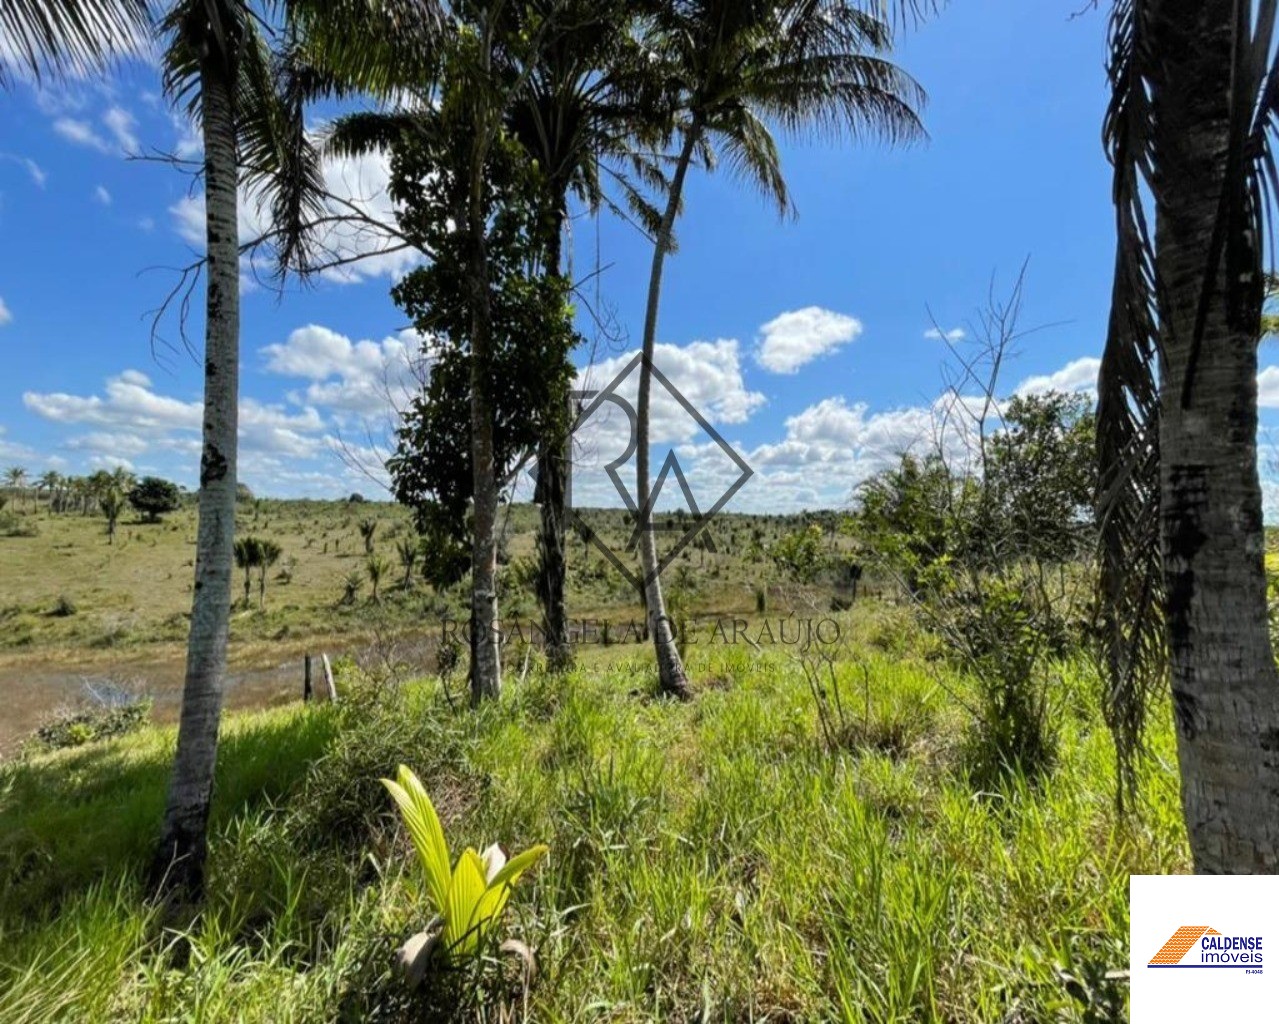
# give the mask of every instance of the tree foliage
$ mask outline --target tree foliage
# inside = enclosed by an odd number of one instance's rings
[[[163,514],[177,510],[181,504],[181,492],[177,485],[161,478],[149,476],[138,481],[128,492],[128,500],[131,506],[146,518],[146,522],[155,523],[160,521]]]

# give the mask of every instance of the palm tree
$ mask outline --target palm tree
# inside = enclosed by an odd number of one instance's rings
[[[594,210],[604,200],[600,176],[611,175],[630,206],[646,223],[654,223],[657,215],[625,176],[609,165],[629,162],[637,173],[652,183],[661,175],[636,152],[643,138],[660,126],[660,109],[638,102],[645,89],[653,85],[650,68],[631,28],[640,6],[629,0],[542,0],[541,7],[556,11],[567,27],[538,54],[525,90],[517,96],[509,117],[512,134],[541,168],[548,225],[543,272],[557,277],[563,274],[562,243],[570,193],[575,193]],[[569,382],[555,392],[541,418],[541,438],[537,452],[537,485],[534,497],[540,512],[537,590],[543,613],[543,627],[548,664],[558,670],[572,664],[565,596],[565,508],[570,437]]]
[[[125,505],[125,498],[123,493],[114,487],[109,487],[99,495],[99,504],[107,523],[108,543],[113,545],[118,519]]]
[[[892,27],[879,16],[841,0],[680,0],[664,5],[649,27],[649,45],[668,84],[677,150],[664,210],[655,236],[642,344],[637,414],[637,490],[641,562],[650,632],[655,644],[661,691],[682,698],[689,696],[688,683],[662,596],[652,515],[649,439],[653,361],[664,263],[670,251],[687,175],[695,160],[711,168],[718,153],[786,213],[791,207],[775,143],[765,122],[772,119],[792,133],[869,134],[894,142],[915,140],[924,134],[916,112],[924,96],[913,80],[883,57],[892,48]]]
[[[260,556],[258,564],[259,572],[259,609],[264,609],[267,572],[277,563],[282,554],[282,548],[278,543],[269,539],[260,541]]]
[[[366,560],[366,568],[371,586],[371,600],[375,603],[379,602],[379,589],[381,581],[389,568],[389,564],[383,556],[375,554],[369,554]]]
[[[168,44],[163,63],[167,94],[187,104],[202,133],[206,207],[204,404],[194,593],[177,748],[159,845],[151,872],[153,885],[161,895],[195,900],[202,896],[207,835],[226,664],[236,503],[240,299],[239,290],[238,188],[242,185],[261,192],[279,223],[297,223],[299,208],[317,210],[318,176],[312,148],[297,141],[305,138],[300,105],[280,93],[280,82],[262,33],[264,24],[248,0],[181,0],[170,9],[160,25]],[[295,2],[287,7],[290,25],[329,9],[344,11],[357,0],[329,4]],[[277,241],[282,265],[297,257],[292,237]]]
[[[366,555],[371,555],[374,550],[374,538],[378,525],[378,521],[374,519],[370,518],[359,521],[358,527],[359,533],[364,542],[365,550]]]
[[[421,542],[416,536],[411,534],[402,538],[396,545],[397,556],[404,570],[403,589],[408,590],[412,589],[412,577],[414,568],[421,553]]]
[[[244,606],[248,608],[250,600],[252,570],[261,564],[263,553],[262,541],[252,536],[235,539],[233,546],[233,555],[235,566],[244,570]]]
[[[149,19],[148,0],[5,0],[0,5],[0,88],[8,85],[14,72],[38,78],[48,74],[84,75],[102,68],[114,55],[137,50],[146,37]]]
[[[1196,870],[1205,873],[1271,873],[1279,871],[1279,680],[1268,631],[1261,489],[1257,470],[1257,354],[1266,284],[1263,244],[1268,206],[1278,184],[1269,136],[1279,114],[1279,64],[1273,51],[1278,0],[1115,0],[1111,24],[1111,103],[1104,132],[1114,169],[1118,246],[1110,328],[1099,381],[1098,450],[1101,471],[1102,591],[1109,682],[1108,718],[1120,752],[1121,780],[1129,791],[1150,695],[1163,687],[1169,667],[1185,820]]]
[[[50,509],[51,511],[54,501],[54,495],[61,482],[61,475],[55,471],[51,470],[41,475],[36,482],[36,495],[48,491]]]
[[[28,477],[26,469],[19,466],[13,466],[6,470],[5,477],[6,484],[11,490],[15,492],[15,497],[21,497],[24,492]]]

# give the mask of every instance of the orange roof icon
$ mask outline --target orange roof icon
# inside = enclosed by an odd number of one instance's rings
[[[1205,935],[1217,935],[1222,934],[1209,926],[1181,926],[1148,963],[1152,965],[1167,965],[1178,964],[1189,950]]]

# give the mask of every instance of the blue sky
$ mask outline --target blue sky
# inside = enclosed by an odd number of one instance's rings
[[[1006,394],[1023,385],[1089,388],[1104,335],[1113,247],[1108,172],[1099,141],[1105,99],[1103,14],[1070,18],[1080,0],[959,0],[939,17],[902,40],[897,58],[927,89],[929,143],[907,149],[783,142],[784,164],[800,218],[784,223],[759,197],[726,176],[694,176],[666,279],[658,362],[758,470],[732,507],[778,509],[843,503],[859,479],[885,464],[919,429],[938,390],[945,345],[925,332],[966,328],[993,284],[1002,295],[1029,258],[1022,326],[1056,325],[1027,338],[1002,380]],[[135,63],[101,83],[79,83],[39,92],[22,84],[0,98],[0,349],[0,463],[77,473],[118,462],[193,484],[198,450],[200,367],[183,348],[153,350],[147,313],[161,303],[199,244],[203,207],[188,178],[169,165],[125,160],[125,151],[199,151],[186,121],[162,100],[154,68]],[[366,463],[376,462],[367,442],[385,433],[388,397],[403,391],[397,367],[420,344],[387,292],[410,263],[398,255],[376,259],[347,275],[279,296],[259,286],[243,298],[242,479],[261,494],[330,496],[377,486],[334,453],[339,440]],[[593,380],[621,363],[640,335],[650,248],[632,228],[606,215],[573,223],[576,273],[604,264],[598,294],[615,314],[621,337],[599,352]],[[384,214],[385,163],[376,159],[330,170],[330,180]],[[654,439],[696,466],[706,445],[673,419]],[[1279,368],[1263,380],[1263,402],[1279,403]],[[705,487],[714,486],[715,468],[704,462]],[[190,332],[199,340],[199,294]],[[161,333],[178,342],[172,317]]]

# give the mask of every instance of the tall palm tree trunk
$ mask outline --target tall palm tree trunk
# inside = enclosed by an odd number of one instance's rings
[[[202,125],[205,154],[207,275],[204,411],[194,595],[177,747],[160,844],[153,867],[153,884],[159,892],[198,900],[203,890],[208,820],[213,787],[226,661],[232,586],[237,450],[239,328],[239,253],[237,229],[237,156],[231,77],[215,56],[205,57],[201,65]]]
[[[1279,681],[1268,632],[1261,491],[1257,466],[1257,351],[1260,304],[1226,300],[1239,292],[1229,278],[1225,259],[1216,274],[1196,365],[1192,355],[1205,272],[1226,179],[1230,108],[1232,0],[1166,0],[1151,45],[1161,58],[1152,91],[1162,185],[1156,219],[1157,278],[1162,282],[1161,477],[1162,546],[1172,669],[1172,690],[1182,782],[1182,803],[1197,873],[1271,873],[1279,871]],[[1245,261],[1260,278],[1261,258],[1255,248]],[[1185,388],[1193,364],[1192,387]]]
[[[495,415],[489,391],[492,368],[492,345],[491,298],[482,187],[485,161],[484,134],[478,125],[472,149],[471,185],[466,220],[470,253],[468,271],[471,306],[472,357],[470,367],[473,486],[472,631],[471,704],[499,697],[501,689],[500,644],[497,585],[497,542],[496,533],[498,494],[495,453]]]
[[[650,483],[650,418],[652,374],[664,263],[671,244],[675,220],[681,204],[682,192],[700,131],[700,123],[695,117],[688,129],[671,182],[670,190],[655,244],[650,276],[642,349],[637,411],[637,482],[640,550],[644,592],[649,631],[654,643],[661,692],[682,699],[691,698],[691,690],[677,646],[672,623],[667,613],[659,577]]]
[[[565,593],[566,577],[566,548],[565,509],[571,440],[568,408],[570,397],[566,391],[551,396],[552,408],[548,409],[537,453],[537,483],[534,497],[539,506],[540,523],[537,592],[542,607],[544,640],[548,665],[554,672],[571,668],[573,657],[569,640]],[[560,277],[562,270],[562,238],[565,215],[562,190],[558,188],[548,249],[546,271]]]

